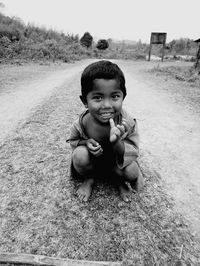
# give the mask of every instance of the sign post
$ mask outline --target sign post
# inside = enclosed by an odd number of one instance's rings
[[[149,56],[148,61],[150,61],[152,46],[152,44],[163,44],[162,53],[162,61],[163,63],[164,56],[164,52],[165,48],[166,40],[167,33],[157,32],[152,32],[151,34],[150,43]]]

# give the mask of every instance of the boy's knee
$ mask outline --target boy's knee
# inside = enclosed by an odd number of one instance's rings
[[[121,169],[116,166],[114,169],[114,173],[121,177],[124,177],[131,180],[137,178],[139,174],[139,169],[138,165],[134,160],[131,164],[122,169]]]
[[[125,167],[124,172],[125,177],[132,180],[133,179],[137,179],[139,175],[140,171],[139,167],[137,163],[138,162],[133,161],[131,164]]]
[[[90,163],[90,158],[88,150],[85,146],[78,146],[73,152],[72,158],[73,164],[75,167],[75,168],[79,167],[77,168],[87,167]]]

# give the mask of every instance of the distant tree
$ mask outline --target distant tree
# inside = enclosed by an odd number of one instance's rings
[[[173,40],[167,45],[169,49],[169,53],[170,52],[181,54],[188,54],[193,53],[195,49],[195,45],[193,41],[193,40],[186,38],[182,38],[174,40]]]
[[[97,43],[96,48],[100,50],[104,50],[108,48],[109,46],[109,45],[108,41],[104,39],[100,39]]]
[[[93,38],[89,32],[85,32],[83,36],[81,37],[80,41],[81,45],[87,47],[88,48],[92,46],[92,44]]]

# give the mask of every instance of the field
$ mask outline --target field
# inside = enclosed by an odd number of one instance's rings
[[[159,157],[161,138],[170,138],[158,127],[154,132],[151,127],[155,128],[154,119],[158,121],[170,122],[159,117],[161,101],[167,103],[171,100],[169,107],[178,108],[182,116],[182,108],[194,120],[187,121],[188,129],[194,128],[194,133],[198,132],[200,92],[200,77],[190,70],[193,63],[186,62],[176,63],[143,62],[125,61],[117,61],[127,73],[128,83],[135,89],[137,85],[145,90],[140,90],[134,95],[129,91],[131,97],[144,97],[138,92],[146,92],[160,100],[154,112],[148,108],[151,101],[147,103],[136,102],[137,116],[142,129],[144,130],[140,161],[145,180],[144,192],[132,194],[132,201],[128,204],[121,201],[115,187],[109,183],[98,183],[95,187],[91,199],[88,204],[80,202],[74,193],[79,184],[71,180],[69,171],[71,150],[69,146],[65,141],[69,133],[70,125],[77,117],[83,107],[78,99],[80,87],[80,72],[86,63],[64,64],[8,66],[0,66],[0,99],[12,96],[14,92],[28,89],[35,82],[41,82],[51,76],[56,75],[64,71],[69,72],[71,68],[81,65],[74,73],[57,86],[51,93],[34,103],[31,109],[24,107],[26,115],[22,115],[18,121],[18,111],[16,107],[14,119],[18,122],[15,128],[8,127],[1,139],[0,148],[0,199],[1,203],[0,214],[0,252],[30,253],[63,258],[100,261],[121,261],[125,265],[200,265],[199,251],[200,243],[198,227],[200,219],[197,215],[199,203],[199,181],[193,180],[193,173],[188,164],[184,169],[177,158],[182,148],[176,141],[172,144],[179,147],[171,153],[169,145],[161,154],[174,163],[174,168],[166,164]],[[178,194],[168,191],[169,188],[180,189],[180,179],[183,187],[192,188],[191,199],[187,201],[183,192]],[[193,155],[188,163],[194,166],[195,173],[199,173],[194,164],[200,159],[195,157],[197,150],[194,146]],[[191,174],[191,184],[187,182],[187,177],[177,179],[183,169]],[[133,104],[133,100],[127,100],[126,105],[130,108]],[[152,139],[152,149],[146,144]],[[170,181],[165,179],[166,175],[170,176]],[[176,140],[172,138],[166,145]],[[193,210],[189,204],[192,199]],[[171,121],[175,123],[174,118],[170,116]],[[196,191],[194,187],[195,181],[197,185]],[[25,98],[21,105],[25,105]],[[177,134],[180,132],[177,126]]]

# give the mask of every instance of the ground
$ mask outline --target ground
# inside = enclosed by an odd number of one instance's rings
[[[150,62],[116,61],[125,73],[127,84],[127,97],[124,104],[137,118],[141,135],[141,150],[140,163],[145,179],[145,187],[142,193],[132,195],[132,202],[128,204],[121,202],[117,190],[111,184],[99,183],[95,188],[89,203],[80,203],[74,192],[78,184],[70,179],[69,167],[71,150],[65,141],[69,133],[70,126],[84,107],[79,100],[80,88],[80,73],[90,61],[86,60],[74,64],[48,65],[0,66],[0,122],[0,174],[1,178],[0,195],[1,206],[0,211],[0,238],[0,251],[38,254],[75,259],[114,261],[123,261],[124,265],[200,265],[199,251],[200,219],[200,186],[198,165],[200,156],[199,143],[200,124],[199,119],[199,88],[193,83],[184,82],[158,70],[171,65],[189,67],[191,63],[176,62],[168,63]]]

